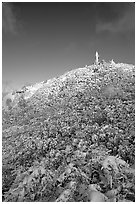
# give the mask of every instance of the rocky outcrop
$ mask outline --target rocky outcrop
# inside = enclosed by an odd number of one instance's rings
[[[25,86],[21,89],[17,90],[7,94],[3,99],[3,104],[2,102],[3,106],[2,104],[4,110],[8,111],[9,109],[14,108],[19,105],[18,104],[18,103],[21,97],[23,97],[24,100],[26,100],[30,98],[38,89],[42,87],[44,82],[40,82],[30,86]]]

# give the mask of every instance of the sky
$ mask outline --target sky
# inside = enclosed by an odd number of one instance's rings
[[[112,58],[115,62],[135,64],[135,4],[132,2],[125,2],[121,3],[111,2],[63,2],[42,2],[38,3],[34,2],[28,3],[30,2],[4,2],[2,5],[2,81],[3,87],[9,86],[16,89],[26,84],[40,82],[63,74],[68,71],[94,63],[95,57],[95,52],[98,51],[100,56],[100,60],[110,61]]]

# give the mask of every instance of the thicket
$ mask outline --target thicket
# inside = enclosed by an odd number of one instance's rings
[[[95,65],[86,68],[74,70],[58,78],[53,80],[48,84],[45,83],[29,100],[25,101],[22,96],[17,106],[7,111],[3,111],[3,201],[75,201],[92,201],[90,188],[94,186],[96,191],[106,196],[105,199],[116,201],[126,200],[135,201],[135,172],[132,166],[135,162],[135,79],[134,66],[130,65],[111,66],[110,64],[105,64],[97,67],[95,72]]]

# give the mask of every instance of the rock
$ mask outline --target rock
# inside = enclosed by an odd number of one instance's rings
[[[91,190],[89,193],[89,196],[90,202],[106,202],[108,199],[105,195],[98,191]]]

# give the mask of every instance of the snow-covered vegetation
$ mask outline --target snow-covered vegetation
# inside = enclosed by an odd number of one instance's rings
[[[72,201],[76,202],[85,201],[103,201],[109,201],[113,202],[122,201],[135,201],[135,172],[134,168],[135,158],[135,66],[126,64],[115,64],[103,62],[97,65],[93,65],[71,71],[57,78],[50,80],[46,83],[42,83],[40,87],[27,97],[23,94],[18,95],[13,102],[14,106],[9,109],[3,109],[3,133],[2,137],[3,141],[3,169],[2,179],[3,185],[3,201],[9,202],[12,201],[42,201],[46,202],[49,201]]]

